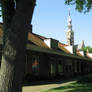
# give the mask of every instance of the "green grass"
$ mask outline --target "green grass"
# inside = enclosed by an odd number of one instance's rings
[[[76,82],[74,83],[70,83],[60,87],[52,89],[45,91],[42,92],[92,92],[92,83],[80,83]]]

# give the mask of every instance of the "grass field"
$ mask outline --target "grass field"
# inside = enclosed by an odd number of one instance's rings
[[[92,92],[92,74],[84,76],[74,78],[73,80],[73,78],[68,80],[67,79],[64,81],[54,81],[49,83],[48,81],[46,84],[45,83],[41,84],[41,82],[39,85],[39,83],[35,85],[33,85],[23,86],[23,91],[21,92]]]
[[[92,92],[92,83],[80,83],[76,82],[74,83],[67,84],[57,88],[52,89],[45,91],[42,92]]]

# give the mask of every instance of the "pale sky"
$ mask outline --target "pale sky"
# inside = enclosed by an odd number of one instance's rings
[[[72,6],[68,6],[64,4],[64,1],[66,0],[37,0],[37,5],[36,5],[34,13],[32,22],[33,26],[33,32],[38,34],[49,38],[53,38],[59,40],[61,42],[66,44],[66,35],[67,27],[68,11],[70,7],[71,13],[72,23],[74,32],[75,36],[74,34],[75,40],[75,44],[77,44],[81,42],[83,39],[85,43],[85,45],[87,45],[92,46],[92,11],[90,11],[90,12],[86,14],[77,12],[74,5]]]

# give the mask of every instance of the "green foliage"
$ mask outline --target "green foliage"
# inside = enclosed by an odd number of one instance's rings
[[[87,46],[81,49],[83,51],[87,51],[88,50],[91,54],[92,52],[92,48],[89,46]]]
[[[92,0],[65,0],[65,4],[70,5],[71,5],[75,4],[76,6],[76,8],[74,8],[80,12],[85,12],[83,13],[89,12],[92,8]]]

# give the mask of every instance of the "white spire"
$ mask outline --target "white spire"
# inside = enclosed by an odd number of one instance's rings
[[[72,20],[70,16],[70,11],[69,9],[68,22],[68,29],[66,34],[67,36],[67,42],[69,46],[72,45],[73,47],[74,43],[74,33],[72,29]]]
[[[69,17],[70,15],[70,8],[69,10]]]
[[[72,31],[72,20],[70,16],[70,9],[69,11],[68,22],[68,31]]]

